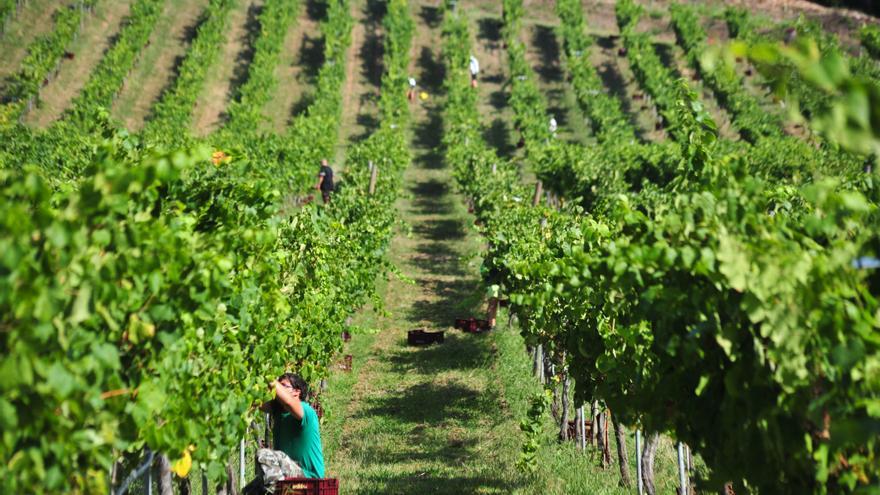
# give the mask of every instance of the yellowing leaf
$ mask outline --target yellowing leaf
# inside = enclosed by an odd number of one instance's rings
[[[192,467],[192,459],[190,453],[190,449],[186,449],[188,450],[184,450],[182,457],[174,462],[171,468],[174,473],[179,477],[184,478],[188,475]]]

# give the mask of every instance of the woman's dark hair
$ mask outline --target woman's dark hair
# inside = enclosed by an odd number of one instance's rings
[[[300,400],[304,401],[308,401],[309,395],[309,389],[308,385],[305,381],[300,375],[293,373],[284,373],[278,378],[278,382],[285,379],[291,384],[292,388],[300,391]]]

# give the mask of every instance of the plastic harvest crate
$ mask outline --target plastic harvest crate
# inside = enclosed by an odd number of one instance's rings
[[[296,478],[286,478],[275,483],[275,495],[338,495],[338,490],[339,484],[338,479]]]
[[[444,339],[444,332],[440,331],[436,332],[428,332],[422,329],[417,329],[408,331],[407,341],[409,345],[426,345],[436,343],[443,343]]]
[[[460,329],[466,332],[475,333],[491,330],[490,322],[488,320],[478,319],[472,317],[465,319],[455,319],[454,328]]]

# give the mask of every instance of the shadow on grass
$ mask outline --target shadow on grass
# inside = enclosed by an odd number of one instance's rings
[[[681,78],[683,76],[679,70],[676,61],[673,47],[670,45],[661,43],[657,43],[653,45],[658,56],[663,63],[664,66],[668,68],[675,79]]]
[[[537,25],[533,28],[532,39],[532,44],[538,48],[541,63],[536,67],[536,71],[544,82],[562,82],[563,78],[563,73],[558,62],[561,57],[560,47],[555,33],[553,28],[549,26]]]
[[[325,19],[327,14],[327,3],[322,1],[314,0],[307,0],[306,5],[306,12],[310,19],[314,21],[321,21]]]
[[[499,157],[504,158],[512,158],[516,151],[516,147],[510,140],[511,132],[506,121],[500,117],[494,119],[489,126],[485,127],[483,131],[483,137],[496,151]]]
[[[366,406],[358,416],[397,431],[406,431],[406,441],[396,444],[394,448],[366,451],[362,461],[369,469],[365,470],[359,493],[407,494],[426,493],[452,494],[492,492],[509,493],[522,486],[520,482],[492,475],[458,476],[450,468],[478,457],[483,443],[479,436],[458,433],[463,430],[471,432],[476,428],[491,429],[503,419],[494,396],[469,383],[467,374],[459,378],[424,381],[388,391],[382,395],[366,399]],[[394,373],[406,376],[411,373],[434,375],[447,371],[479,369],[485,367],[491,355],[487,343],[451,334],[443,345],[427,347],[419,350],[403,349],[393,352],[387,359]],[[476,335],[475,339],[489,338],[487,335]]]
[[[361,74],[372,85],[378,88],[381,84],[381,78],[384,70],[383,61],[384,49],[382,36],[379,33],[385,12],[385,3],[375,0],[368,0],[364,12],[366,15],[366,35],[359,54],[362,61]]]
[[[262,25],[261,24],[259,18],[263,11],[263,5],[253,4],[248,7],[246,20],[244,28],[244,36],[242,40],[242,48],[236,58],[231,88],[235,92],[248,80],[250,67],[252,61],[256,50],[255,44],[260,34]]]
[[[475,313],[476,304],[481,294],[476,283],[472,280],[460,279],[452,281],[436,280],[420,278],[415,281],[422,287],[426,287],[435,292],[437,299],[433,300],[420,300],[413,303],[412,307],[408,312],[408,317],[413,321],[429,321],[442,328],[446,328],[456,316]],[[457,275],[454,271],[451,275]]]
[[[449,191],[449,185],[437,179],[430,179],[418,182],[410,186],[409,190],[413,195],[412,204],[417,214],[439,214],[446,215],[452,213],[452,203],[449,199],[444,197]],[[441,168],[443,164],[441,161]]]
[[[442,139],[443,127],[443,121],[438,111],[429,111],[427,119],[422,121],[417,122],[413,125],[414,135],[413,143],[416,147],[414,159],[420,167],[433,170],[442,169],[445,165]],[[420,192],[427,193],[431,193],[431,191],[426,190]]]
[[[300,55],[297,65],[303,67],[302,74],[308,82],[314,82],[317,78],[319,72],[324,63],[325,39],[319,35],[312,37],[307,34],[304,34],[299,51]]]
[[[442,90],[445,77],[445,67],[432,48],[427,47],[423,47],[417,62],[420,70],[418,84],[434,93]]]
[[[501,479],[495,479],[488,477],[451,477],[440,473],[420,472],[414,472],[410,475],[397,479],[385,480],[388,484],[383,487],[381,491],[363,490],[359,493],[407,494],[423,494],[428,493],[440,495],[455,495],[475,493],[510,493],[522,485],[507,482]]]
[[[445,343],[438,345],[433,345],[421,348],[416,352],[409,350],[399,350],[389,355],[387,359],[391,366],[393,371],[397,373],[406,373],[413,372],[430,375],[450,370],[468,370],[486,367],[490,357],[487,347],[481,342],[474,342],[474,340],[490,339],[490,334],[464,334],[457,330],[448,327],[445,334]],[[406,342],[402,340],[401,345],[405,346]],[[450,320],[450,327],[454,321]]]
[[[489,96],[489,102],[492,107],[496,110],[500,111],[507,107],[509,98],[507,93],[503,88],[492,92]],[[485,81],[488,82],[495,82],[490,80],[490,78],[486,78]],[[498,80],[502,79],[499,75]]]
[[[478,20],[478,31],[477,38],[483,40],[493,43],[500,43],[502,39],[501,29],[503,26],[503,22],[501,19],[492,17],[484,17]]]
[[[298,78],[300,84],[308,85],[312,85],[316,84],[318,74],[324,62],[324,53],[325,41],[322,35],[318,35],[313,37],[304,32],[299,49],[299,56],[295,64],[301,68]],[[313,91],[306,90],[302,93],[299,98],[292,106],[289,113],[290,120],[305,112],[315,99],[315,95]]]
[[[425,23],[428,26],[433,29],[439,27],[442,20],[442,14],[439,8],[431,6],[421,6],[420,10],[419,15]]]
[[[451,321],[448,312],[452,310],[452,306],[467,296],[464,292],[474,285],[471,281],[464,281],[459,288],[434,278],[440,276],[465,277],[468,273],[461,261],[461,253],[453,246],[466,237],[466,223],[464,219],[451,215],[454,211],[453,199],[449,194],[449,185],[436,179],[428,179],[413,184],[410,189],[413,196],[412,205],[416,214],[437,216],[444,215],[444,217],[426,220],[413,225],[412,232],[425,241],[418,243],[414,249],[415,253],[410,262],[428,275],[416,282],[440,296],[438,300],[431,302],[418,302],[410,309],[409,316],[415,321],[431,321],[443,326]],[[426,168],[432,168],[438,164],[442,167],[443,162],[439,161]]]

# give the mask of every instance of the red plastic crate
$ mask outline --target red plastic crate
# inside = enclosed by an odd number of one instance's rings
[[[275,483],[275,495],[338,495],[338,490],[339,484],[338,479],[296,478],[286,478]]]
[[[569,440],[577,441],[577,424],[576,420],[568,420],[568,436]],[[591,434],[592,430],[592,421],[585,420],[584,424],[585,430],[585,435],[588,439]]]
[[[477,319],[473,317],[467,319],[455,319],[454,328],[460,329],[466,332],[475,333],[491,330],[490,320]]]

